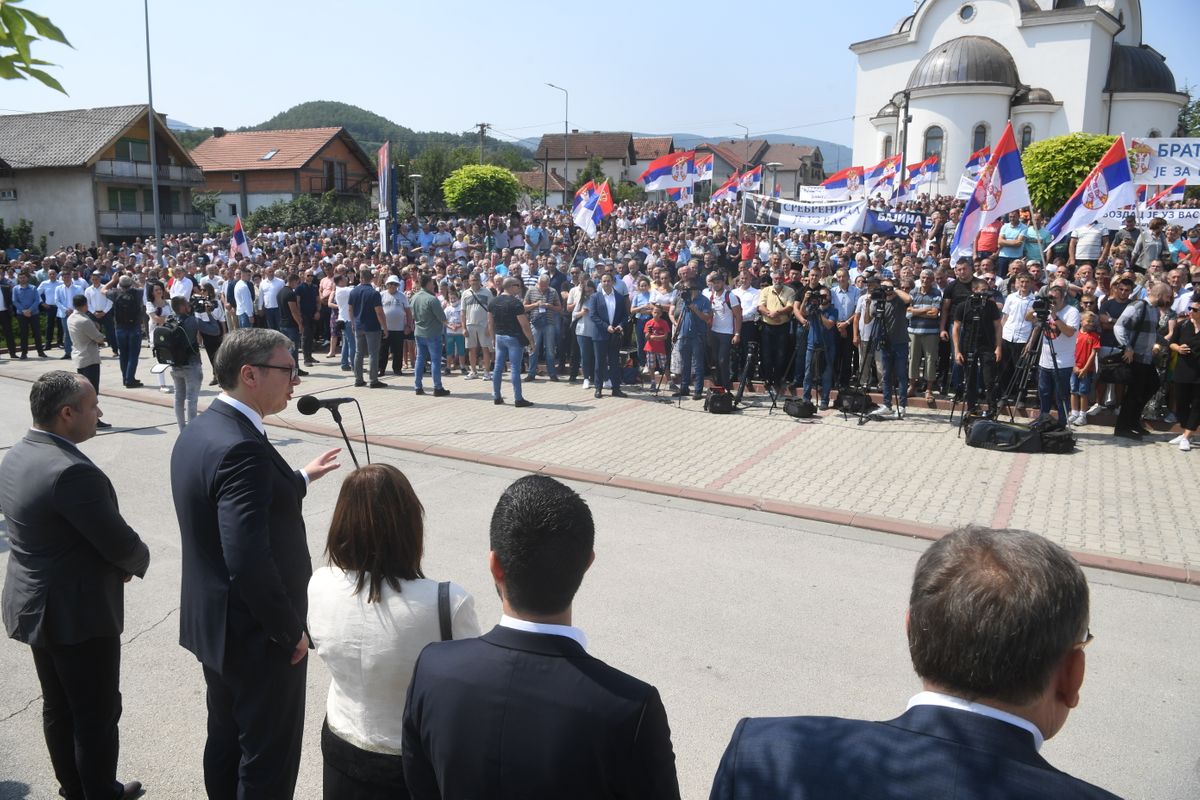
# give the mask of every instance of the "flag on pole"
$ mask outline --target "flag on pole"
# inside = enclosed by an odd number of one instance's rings
[[[990,146],[986,146],[971,154],[965,167],[965,173],[973,178],[977,178],[979,174],[986,165],[990,157],[991,151]]]
[[[251,255],[241,220],[240,215],[236,217],[231,236],[230,247],[230,258],[232,259],[239,255],[249,259]]]
[[[698,154],[696,157],[696,174],[695,181],[699,182],[707,180],[712,180],[713,176],[714,156],[711,152],[706,154]]]
[[[973,191],[966,204],[952,244],[952,257],[973,256],[975,239],[981,230],[1011,211],[1030,205],[1028,189],[1010,120],[1006,126],[1000,139],[979,176]]]
[[[736,171],[722,186],[714,190],[710,199],[714,202],[723,201],[735,201],[739,188],[741,177]]]
[[[1145,205],[1147,196],[1148,184],[1138,184],[1136,187],[1136,199],[1137,207],[1139,208]]]
[[[1145,202],[1146,209],[1157,208],[1162,202],[1182,202],[1184,198],[1186,186],[1186,177],[1155,195],[1149,200]]]
[[[390,161],[390,142],[385,141],[379,149],[377,155],[377,169],[379,193],[378,218],[385,221],[390,215],[390,200],[391,196],[390,187],[391,166]]]
[[[581,202],[577,204],[573,213],[573,218],[576,225],[585,231],[589,238],[595,238],[598,233],[598,223],[613,211],[614,206],[608,180],[597,187]]]
[[[590,180],[580,188],[575,194],[573,205],[573,212],[579,208],[580,204],[584,202],[592,196],[597,190],[594,181]]]
[[[696,179],[695,151],[685,151],[665,155],[650,162],[646,169],[640,176],[646,191],[688,187],[692,186]]]
[[[914,193],[915,190],[910,180],[904,180],[896,189],[892,196],[892,203],[895,204],[908,199],[909,195]]]
[[[1108,211],[1117,210],[1136,203],[1136,187],[1133,181],[1123,134],[1113,144],[1065,204],[1045,227],[1051,235],[1053,244],[1074,230],[1081,228],[1100,218]]]
[[[739,190],[753,192],[761,190],[762,182],[763,166],[759,165],[741,175],[739,182]]]
[[[864,170],[863,183],[866,188],[866,193],[870,195],[877,192],[890,195],[896,173],[899,167],[901,157],[897,154],[886,158],[874,166]]]
[[[687,187],[675,189],[667,189],[667,197],[679,207],[682,207],[694,203],[694,187]]]
[[[864,169],[860,166],[852,166],[839,171],[822,182],[821,186],[825,189],[827,199],[831,201],[850,199],[854,195],[858,193],[862,186]]]
[[[916,186],[934,182],[939,171],[940,156],[935,153],[923,161],[907,167],[908,176],[906,182]]]

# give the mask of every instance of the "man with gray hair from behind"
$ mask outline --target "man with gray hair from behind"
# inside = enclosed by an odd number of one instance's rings
[[[1079,701],[1086,660],[1084,650],[1091,642],[1088,586],[1080,565],[1062,547],[1030,532],[969,526],[954,531],[931,546],[917,562],[906,622],[911,661],[924,689],[912,698],[904,714],[885,723],[820,716],[743,719],[737,726],[715,777],[710,800],[774,797],[966,798],[1114,798],[1111,793],[1057,770],[1038,754],[1044,741],[1058,733]]]

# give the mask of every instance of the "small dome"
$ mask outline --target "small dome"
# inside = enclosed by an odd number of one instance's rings
[[[1015,105],[1038,104],[1051,104],[1055,102],[1052,93],[1046,89],[1042,88],[1031,88],[1020,93],[1015,100]]]
[[[1083,0],[1055,0],[1054,6],[1054,10],[1085,7],[1088,4]]]
[[[955,38],[938,46],[922,58],[911,73],[907,86],[908,90],[953,85],[993,85],[1015,87],[1019,85],[1016,65],[1012,57],[1004,47],[990,38],[975,36]]]
[[[1147,46],[1135,46],[1115,44],[1113,48],[1108,77],[1108,84],[1104,91],[1121,92],[1143,92],[1178,93],[1175,79],[1162,56]]]
[[[877,118],[892,116],[899,116],[899,109],[895,104],[890,101],[879,109],[879,111],[873,116]]]

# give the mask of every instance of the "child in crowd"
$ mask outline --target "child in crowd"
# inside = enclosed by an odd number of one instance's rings
[[[645,324],[643,330],[645,337],[646,368],[657,386],[667,368],[666,343],[670,329],[663,316],[663,307],[656,304],[651,308],[651,317]]]
[[[1100,344],[1098,316],[1092,312],[1086,312],[1081,315],[1081,330],[1076,340],[1075,363],[1070,379],[1071,407],[1068,422],[1079,427],[1087,424],[1087,410],[1089,406],[1089,398],[1091,394]]]
[[[462,320],[460,294],[457,289],[451,287],[446,289],[443,305],[446,314],[445,333],[445,351],[447,371],[452,374],[455,369],[461,368],[464,374],[466,373],[465,329]]]

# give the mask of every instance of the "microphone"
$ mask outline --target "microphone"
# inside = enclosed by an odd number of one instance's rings
[[[297,409],[301,414],[308,415],[316,414],[322,408],[326,408],[334,411],[340,405],[354,402],[354,398],[331,398],[321,399],[313,395],[304,395],[299,398],[297,402]]]

